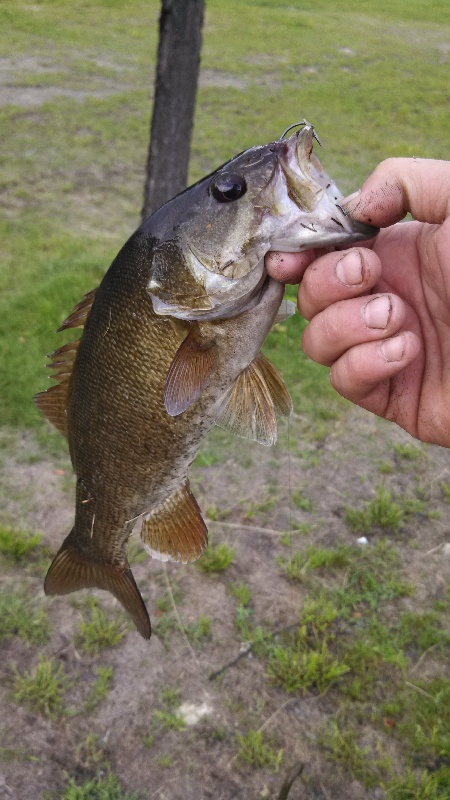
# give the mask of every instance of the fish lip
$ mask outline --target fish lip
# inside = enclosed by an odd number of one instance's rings
[[[378,233],[378,228],[354,219],[348,213],[340,204],[343,196],[333,180],[328,176],[317,157],[313,152],[314,139],[318,139],[313,125],[305,120],[301,128],[286,139],[281,139],[275,143],[279,165],[285,178],[288,195],[298,209],[298,217],[295,224],[304,229],[304,234],[295,237],[291,228],[287,237],[283,237],[287,243],[290,239],[291,248],[286,245],[285,249],[301,250],[317,247],[336,246],[372,238]]]

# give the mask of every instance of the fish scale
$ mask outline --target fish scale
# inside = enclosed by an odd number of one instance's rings
[[[60,328],[83,327],[80,340],[58,349],[50,360],[57,383],[35,398],[46,417],[66,436],[77,481],[74,526],[62,544],[45,578],[46,594],[63,594],[83,588],[100,588],[111,592],[129,613],[142,637],[151,637],[150,619],[127,561],[127,542],[137,518],[142,517],[141,538],[149,554],[159,559],[189,562],[199,558],[207,545],[207,530],[186,474],[206,434],[215,423],[236,434],[271,446],[277,439],[277,416],[291,413],[291,401],[280,375],[259,351],[272,325],[293,313],[293,306],[283,301],[284,286],[266,275],[263,258],[268,249],[302,250],[306,248],[348,243],[373,236],[376,230],[348,218],[338,204],[341,195],[312,153],[314,130],[307,122],[291,137],[245,151],[159,209],[130,238],[107,271],[98,289],[87,293]]]

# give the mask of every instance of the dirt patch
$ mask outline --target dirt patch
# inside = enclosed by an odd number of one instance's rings
[[[380,787],[368,788],[332,766],[316,743],[334,708],[331,696],[287,694],[267,680],[267,664],[253,651],[231,664],[248,646],[236,628],[236,600],[229,587],[244,584],[251,590],[253,621],[273,631],[295,624],[309,587],[286,580],[276,561],[288,552],[282,542],[283,532],[291,530],[295,549],[354,543],[356,538],[344,522],[344,509],[371,500],[380,481],[380,464],[391,463],[392,469],[384,479],[397,496],[415,492],[419,483],[435,516],[418,516],[390,537],[399,555],[404,576],[416,586],[416,593],[393,607],[393,615],[402,610],[417,611],[444,595],[450,578],[450,559],[442,547],[450,538],[446,504],[440,486],[450,476],[450,452],[419,444],[416,460],[401,460],[394,446],[417,446],[403,432],[356,409],[337,422],[325,440],[311,443],[301,432],[301,421],[294,419],[290,429],[291,455],[282,444],[270,449],[237,440],[213,440],[205,452],[214,463],[193,468],[192,484],[202,508],[215,518],[208,523],[215,544],[226,542],[234,550],[234,562],[220,575],[202,575],[195,566],[166,565],[150,560],[134,562],[133,571],[152,615],[155,632],[149,644],[132,631],[114,599],[103,593],[94,593],[110,618],[122,619],[127,631],[120,644],[93,656],[82,651],[76,632],[87,611],[80,602],[86,593],[51,600],[43,597],[42,578],[46,565],[34,568],[3,566],[3,584],[18,589],[32,586],[36,605],[49,613],[51,635],[48,644],[36,648],[17,636],[3,644],[0,712],[3,723],[3,748],[9,756],[2,764],[1,798],[38,800],[45,789],[61,794],[68,773],[81,782],[107,763],[128,789],[146,792],[151,797],[188,800],[276,797],[288,767],[301,760],[306,766],[294,797],[365,800],[385,797]],[[48,459],[30,435],[9,435],[4,440],[1,480],[6,522],[43,532],[45,542],[54,552],[71,525],[73,514],[72,484],[67,457]],[[55,659],[71,682],[65,693],[66,716],[54,721],[10,701],[14,665],[21,673],[36,666],[40,652]],[[262,728],[277,748],[284,748],[282,772],[251,767],[237,757],[236,734]],[[182,730],[155,727],[155,710],[163,710],[166,690],[180,691],[180,699],[192,707],[209,709]],[[112,667],[111,689],[93,711],[85,710],[99,667]],[[429,656],[419,664],[415,679],[442,676],[442,663]],[[211,619],[211,633],[199,644],[185,635],[203,615]],[[168,597],[168,585],[175,598],[179,622],[162,610]],[[218,679],[210,681],[210,673],[229,663]],[[366,740],[379,736],[368,726]],[[378,534],[368,534],[371,547]],[[300,491],[305,502],[297,503]]]

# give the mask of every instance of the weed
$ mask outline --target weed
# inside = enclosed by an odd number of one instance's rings
[[[113,668],[110,666],[100,666],[94,668],[94,672],[97,676],[97,679],[88,694],[86,701],[86,711],[90,712],[98,706],[100,702],[104,699],[110,689],[113,676]]]
[[[255,768],[261,768],[265,767],[275,772],[279,770],[283,757],[283,749],[275,749],[273,739],[267,737],[263,731],[250,730],[247,734],[236,733],[235,744],[238,760],[249,764]]]
[[[391,474],[394,472],[394,468],[393,464],[387,461],[382,461],[379,465],[378,469],[381,474]]]
[[[430,773],[426,770],[418,779],[410,770],[401,779],[397,778],[392,781],[385,787],[387,800],[446,800],[450,795],[450,772],[448,767],[442,767]]]
[[[139,800],[139,792],[130,793],[124,792],[116,776],[110,773],[105,777],[100,776],[86,781],[82,784],[77,784],[74,779],[71,779],[60,800]]]
[[[91,606],[91,616],[90,620],[81,622],[78,626],[76,636],[79,643],[87,653],[97,656],[101,649],[117,645],[122,639],[124,635],[124,631],[116,620],[109,621],[102,609],[95,605]]]
[[[50,634],[47,613],[41,608],[35,610],[29,601],[21,594],[10,592],[2,592],[0,595],[0,639],[9,639],[16,635],[20,636],[36,645],[44,644],[48,639]]]
[[[394,452],[397,457],[406,461],[414,461],[420,458],[423,454],[419,447],[415,445],[411,444],[404,444],[398,443],[393,446]]]
[[[211,618],[204,615],[201,615],[196,622],[186,626],[185,629],[186,634],[191,643],[200,647],[201,647],[205,640],[210,639],[212,634],[212,622]]]
[[[169,755],[162,755],[164,756],[160,756],[157,760],[158,765],[164,768],[171,768],[173,765],[173,758]]]
[[[198,561],[197,565],[201,572],[205,574],[217,574],[226,570],[233,560],[234,556],[234,551],[225,543],[223,543],[215,546],[210,544],[207,550]]]
[[[399,642],[402,647],[412,647],[420,652],[423,652],[433,647],[442,651],[446,648],[450,647],[450,634],[440,624],[438,614],[431,612],[422,613],[406,612],[400,617],[398,636]]]
[[[231,593],[237,600],[240,605],[246,607],[251,603],[252,597],[251,591],[247,585],[243,584],[230,584],[228,588]]]
[[[33,711],[40,713],[53,718],[59,718],[63,712],[63,703],[62,692],[69,684],[69,680],[65,675],[61,664],[57,667],[52,659],[47,659],[41,655],[38,664],[33,671],[20,674],[17,669],[14,670],[15,674],[12,697],[17,704],[25,704]]]
[[[308,570],[315,570],[325,568],[338,568],[346,566],[351,562],[354,553],[354,549],[347,546],[340,546],[333,549],[329,549],[314,547],[308,547],[306,551],[298,551],[288,560],[281,558],[277,560],[283,571],[289,578],[293,579],[302,580]]]
[[[396,719],[396,726],[390,730],[391,735],[408,742],[413,751],[420,754],[421,759],[432,761],[437,759],[450,757],[450,680],[446,678],[436,678],[430,681],[409,682],[401,692],[395,697],[395,704],[383,706],[383,712]]]
[[[443,494],[444,500],[448,503],[450,503],[450,483],[443,482],[441,483],[441,487]]]
[[[389,758],[377,759],[373,758],[369,747],[361,747],[357,745],[355,731],[350,728],[340,728],[337,722],[333,721],[330,729],[324,731],[318,738],[319,745],[323,748],[328,758],[339,765],[367,787],[379,785],[381,774],[391,772],[392,764]]]
[[[0,524],[0,552],[3,556],[16,563],[23,563],[30,554],[35,552],[41,541],[41,534],[36,534],[32,535],[23,531],[5,527]]]
[[[304,693],[314,686],[320,694],[349,670],[348,666],[334,657],[328,649],[325,641],[319,650],[305,649],[301,644],[291,647],[274,646],[271,651],[267,668],[268,674],[275,684],[280,686],[288,693],[301,691]]]
[[[308,512],[312,510],[313,506],[312,501],[306,498],[300,490],[296,490],[292,492],[291,498],[294,505],[298,508],[304,511]]]
[[[376,497],[371,501],[367,503],[365,509],[359,510],[348,508],[345,511],[344,520],[352,532],[357,533],[366,533],[375,527],[393,530],[398,530],[403,522],[403,513],[401,507],[392,500],[391,492],[381,484],[376,491]]]
[[[349,566],[346,575],[345,586],[334,590],[333,597],[341,610],[342,616],[347,616],[358,608],[375,610],[382,601],[410,595],[413,591],[412,585],[398,578],[397,567],[398,557],[394,550],[381,539],[373,548],[361,550]]]
[[[165,708],[161,709],[156,709],[153,711],[147,735],[144,738],[144,742],[148,747],[152,747],[156,736],[167,730],[178,731],[183,731],[186,726],[184,719],[176,712],[181,704],[181,694],[180,690],[169,687],[162,690],[161,697],[162,702]]]
[[[170,687],[162,690],[161,694],[161,698],[163,703],[168,709],[172,710],[178,708],[181,704],[181,691]]]

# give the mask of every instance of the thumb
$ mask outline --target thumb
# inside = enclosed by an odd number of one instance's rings
[[[415,220],[431,223],[442,223],[446,217],[450,215],[450,161],[412,158],[392,158],[381,162],[367,179],[359,191],[343,200],[341,204],[351,217],[378,227],[385,227],[400,221],[409,211]]]

